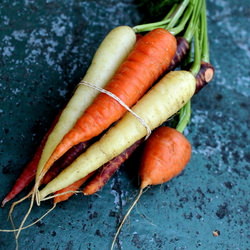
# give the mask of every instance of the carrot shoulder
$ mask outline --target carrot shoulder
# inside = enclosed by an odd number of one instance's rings
[[[121,65],[105,89],[111,92],[121,99],[126,105],[131,106],[137,102],[148,89],[170,65],[171,61],[175,54],[176,50],[176,40],[174,36],[166,30],[159,28],[148,33],[137,42],[134,48],[130,53],[125,61]],[[49,159],[44,168],[45,173],[49,167],[70,148],[79,143],[90,139],[99,134],[124,115],[126,109],[119,104],[115,99],[103,93],[101,93],[87,109],[69,133],[66,134]]]

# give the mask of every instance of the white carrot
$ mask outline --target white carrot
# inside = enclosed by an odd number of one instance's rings
[[[83,79],[83,80],[94,84],[99,87],[103,88],[112,77],[119,66],[121,64],[135,44],[136,36],[132,28],[125,26],[121,26],[112,30],[105,38],[99,47],[86,74]],[[80,84],[69,102],[63,111],[55,127],[48,138],[39,163],[36,176],[36,181],[38,178],[40,173],[51,154],[64,136],[72,127],[85,110],[92,102],[98,93],[97,91]]]
[[[88,150],[79,157],[67,168],[60,174],[43,188],[39,193],[39,199],[40,201],[50,194],[68,186],[78,180],[86,176],[113,158],[121,153],[127,148],[133,144],[138,140],[146,136],[147,132],[144,125],[133,115],[128,111],[125,116],[101,138],[98,142],[94,143]],[[177,112],[182,106],[190,100],[195,91],[195,86],[196,82],[194,77],[189,71],[174,71],[169,73],[165,76],[131,109],[145,121],[152,130],[159,126],[171,116]]]

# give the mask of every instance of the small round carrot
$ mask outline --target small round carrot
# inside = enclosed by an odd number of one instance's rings
[[[146,34],[146,35],[139,39],[134,48],[119,68],[105,89],[111,92],[123,101],[126,105],[131,106],[137,102],[154,82],[155,82],[168,67],[176,51],[176,39],[171,33],[164,29],[158,28]],[[90,139],[99,134],[113,123],[122,117],[127,110],[122,106],[113,98],[101,92],[97,97],[92,104],[87,108],[82,117],[80,117],[73,128],[67,133],[51,155],[40,174],[40,179],[45,174],[52,164],[68,150],[75,145]]]
[[[145,188],[150,185],[156,185],[164,183],[170,180],[174,177],[180,174],[185,167],[189,161],[191,157],[191,145],[184,135],[175,129],[168,127],[158,127],[152,134],[146,142],[142,157],[139,174],[141,181],[139,194],[128,211],[124,217],[117,230],[114,239],[112,243],[111,249],[113,249],[115,242],[126,219],[135,205],[136,205]]]
[[[191,145],[184,135],[173,128],[167,127],[160,127],[155,131],[150,138],[146,143],[143,154],[140,167],[139,174],[141,180],[141,184],[140,188],[143,189],[150,185],[156,185],[161,184],[168,181],[179,174],[180,174],[190,159],[191,155]]]

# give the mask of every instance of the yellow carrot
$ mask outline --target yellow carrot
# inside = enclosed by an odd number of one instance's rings
[[[105,38],[94,55],[92,62],[83,80],[94,84],[100,87],[104,87],[111,78],[119,66],[127,56],[134,45],[137,37],[131,27],[125,26],[121,26],[112,30]],[[98,93],[97,91],[80,84],[74,94],[60,116],[59,120],[48,139],[44,149],[37,169],[36,180],[37,180],[45,164],[57,145],[68,131],[73,127],[75,123],[85,110],[92,102]]]
[[[67,168],[60,174],[43,188],[38,194],[39,200],[41,200],[49,194],[68,186],[78,180],[84,177],[124,151],[138,140],[146,136],[147,131],[142,123],[133,115],[128,111],[125,116],[98,141],[91,146],[88,150],[79,157]],[[161,79],[132,109],[135,113],[145,121],[152,130],[159,126],[171,116],[177,112],[182,106],[190,100],[195,91],[195,78],[189,71],[172,71]]]
[[[108,90],[114,94],[130,107],[136,103],[169,66],[176,51],[176,39],[171,33],[164,29],[158,28],[148,33],[139,40],[129,55],[116,72],[114,76],[104,89]],[[54,162],[72,147],[78,144],[78,143],[87,141],[98,135],[108,128],[113,123],[120,119],[126,111],[117,101],[104,93],[100,93],[95,99],[91,105],[86,109],[84,113],[69,132],[64,137],[52,154],[42,170],[41,175],[42,176],[47,172]]]

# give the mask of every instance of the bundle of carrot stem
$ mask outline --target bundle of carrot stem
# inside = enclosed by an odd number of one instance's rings
[[[125,161],[142,145],[145,149],[141,160],[142,164],[140,169],[141,185],[138,199],[146,186],[164,183],[180,173],[187,164],[191,156],[191,146],[187,139],[182,133],[189,122],[191,114],[191,97],[213,79],[214,70],[209,61],[209,55],[205,0],[184,0],[179,3],[172,4],[168,13],[161,21],[136,26],[132,28],[125,26],[121,26],[114,29],[107,35],[99,47],[86,74],[78,86],[65,108],[60,113],[43,139],[32,160],[26,167],[10,191],[2,202],[2,206],[11,200],[34,180],[34,184],[29,194],[22,199],[12,204],[10,214],[16,204],[31,196],[31,209],[35,200],[39,206],[42,201],[54,198],[54,208],[57,203],[66,200],[75,193],[80,192],[86,195],[94,194],[102,188]],[[112,248],[122,226],[124,219],[116,234]],[[26,216],[20,226],[19,231],[24,228]],[[164,9],[164,0],[159,5]]]

